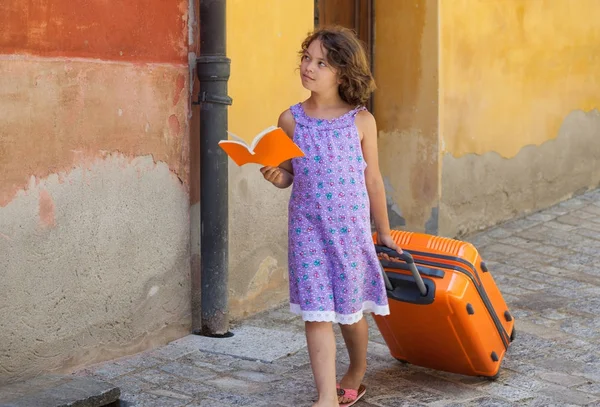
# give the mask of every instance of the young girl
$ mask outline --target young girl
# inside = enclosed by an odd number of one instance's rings
[[[352,406],[366,391],[362,382],[366,369],[368,326],[363,312],[387,315],[389,310],[385,288],[371,234],[370,214],[374,217],[379,243],[402,253],[391,237],[383,182],[378,163],[376,122],[364,106],[375,86],[364,50],[352,31],[338,27],[314,31],[302,44],[300,70],[302,85],[312,93],[307,100],[291,107],[280,115],[278,125],[304,150],[305,156],[285,162],[278,167],[261,167],[264,178],[280,189],[293,185],[289,206],[289,270],[291,311],[303,316],[310,360],[318,393],[318,400],[314,407]],[[336,384],[335,359],[336,347],[332,323],[339,323],[350,358],[350,367],[340,382]]]

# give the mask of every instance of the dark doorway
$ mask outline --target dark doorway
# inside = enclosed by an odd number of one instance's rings
[[[373,6],[374,0],[315,0],[315,9],[314,14],[315,28],[331,25],[340,25],[354,30],[359,38],[364,43],[371,66],[373,72]],[[366,107],[372,112],[372,97]]]

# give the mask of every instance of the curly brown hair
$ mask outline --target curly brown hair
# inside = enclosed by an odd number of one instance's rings
[[[316,30],[308,35],[301,45],[300,56],[304,55],[310,44],[315,40],[319,40],[326,51],[326,58],[331,67],[337,71],[340,80],[339,93],[342,100],[352,106],[360,106],[365,105],[371,94],[376,88],[375,82],[370,69],[368,59],[363,45],[352,30],[337,25]]]

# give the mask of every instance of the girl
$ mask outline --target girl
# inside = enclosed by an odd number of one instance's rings
[[[365,394],[365,387],[361,384],[366,371],[368,327],[363,311],[384,315],[389,314],[386,292],[371,234],[370,213],[373,217],[378,234],[378,243],[401,252],[391,237],[383,182],[378,163],[376,122],[364,106],[375,86],[364,50],[352,31],[337,27],[314,31],[302,44],[300,70],[302,85],[312,93],[307,100],[291,107],[280,115],[278,125],[304,150],[305,156],[282,163],[279,167],[261,167],[264,178],[280,189],[293,185],[289,206],[289,257],[290,307],[292,312],[301,315],[304,321],[311,365],[318,393],[316,407],[350,406]],[[349,355],[350,365],[341,382],[336,385],[335,359],[336,347],[332,323],[339,323]]]

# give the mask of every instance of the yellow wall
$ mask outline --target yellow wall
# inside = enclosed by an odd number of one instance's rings
[[[277,124],[278,116],[284,109],[308,96],[301,84],[297,70],[299,64],[298,51],[307,33],[313,28],[314,14],[313,2],[305,0],[228,0],[227,5],[227,55],[232,60],[229,93],[234,101],[229,111],[229,130],[246,140],[251,140],[253,136],[266,127]]]
[[[314,25],[313,0],[229,0],[227,4],[227,52],[232,61],[229,94],[234,101],[229,111],[229,130],[248,141],[264,128],[276,124],[279,114],[290,106],[308,97],[308,92],[302,87],[297,70],[299,63],[298,51],[304,38]],[[259,166],[252,164],[241,167],[229,162],[229,298],[230,316],[235,320],[283,303],[288,297],[287,266],[287,206],[290,190],[280,190],[265,181],[259,171]]]
[[[447,0],[441,2],[440,19],[440,101],[442,139],[443,151],[458,157],[470,153],[482,154],[492,150],[507,158],[515,156],[525,145],[538,145],[557,136],[561,125],[568,113],[576,109],[587,111],[600,106],[600,4],[597,0],[492,0],[486,1],[464,0]]]

